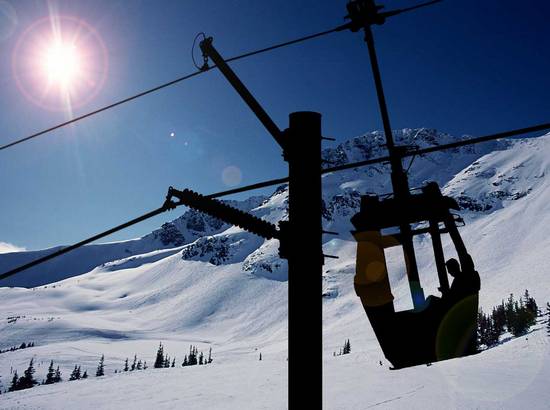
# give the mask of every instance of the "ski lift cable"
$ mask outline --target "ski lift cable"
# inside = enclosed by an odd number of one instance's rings
[[[29,268],[40,264],[109,235],[160,214],[174,208],[174,203],[170,204],[166,202],[163,206],[120,225],[47,255],[13,269],[0,275],[0,280],[7,278]],[[402,157],[415,156],[450,149],[463,146],[481,143],[502,138],[505,138],[550,129],[550,122],[538,125],[489,135],[426,148],[404,153]],[[233,194],[254,190],[284,183],[288,183],[289,178],[285,177],[261,182],[254,184],[206,195],[207,198],[217,198]],[[329,168],[321,170],[321,174],[325,174],[389,161],[390,157],[386,156]]]
[[[215,67],[215,65],[210,67],[203,66],[197,71],[183,76],[149,89],[115,102],[67,121],[58,124],[51,127],[5,144],[0,146],[1,151],[29,140],[33,139],[82,120],[147,95],[189,79],[204,73]],[[225,62],[230,62],[235,61],[291,45],[306,41],[346,29],[347,25],[342,25],[335,28],[302,37],[253,51],[242,54],[226,59]]]

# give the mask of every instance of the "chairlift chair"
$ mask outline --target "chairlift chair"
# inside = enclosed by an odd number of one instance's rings
[[[399,197],[362,196],[360,211],[350,219],[355,229],[352,233],[357,242],[356,274],[354,280],[355,290],[360,299],[385,356],[396,369],[476,353],[476,327],[479,289],[459,300],[450,297],[450,290],[441,238],[441,234],[448,234],[456,250],[463,272],[475,272],[472,260],[457,229],[457,223],[463,222],[459,216],[450,211],[461,209],[453,198],[442,195],[438,185],[433,182],[427,184],[417,193]],[[422,291],[415,293],[414,289],[420,289],[420,283],[410,283],[415,309],[395,312],[384,249],[395,246],[402,246],[401,227],[412,225],[411,235],[429,234],[431,238],[442,297],[430,297],[425,299]],[[416,270],[414,255],[410,257],[404,248],[407,276],[411,282],[411,272]],[[398,233],[389,235],[382,232],[397,229]]]

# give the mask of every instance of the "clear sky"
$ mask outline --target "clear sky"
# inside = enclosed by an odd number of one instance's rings
[[[75,242],[161,206],[168,186],[192,188],[206,194],[287,174],[277,146],[218,71],[213,71],[0,153],[0,241],[34,249]],[[36,22],[56,14],[60,25],[84,20],[90,49],[86,64],[95,65],[96,78],[87,84],[86,98],[75,96],[72,113],[74,117],[121,98],[194,71],[189,51],[194,37],[201,30],[214,37],[214,44],[222,55],[227,57],[343,24],[346,0],[207,1],[184,0],[73,0],[50,2],[39,0],[0,0],[0,144],[5,143],[66,120],[71,114],[37,104],[32,86],[16,81],[20,70],[32,70],[33,55],[26,46],[29,30],[50,25]],[[546,0],[448,0],[434,6],[394,18],[374,30],[393,128],[430,126],[456,135],[480,135],[550,121],[550,3]],[[233,63],[234,69],[281,128],[285,128],[291,111],[309,110],[322,112],[324,134],[343,140],[381,127],[367,53],[360,33],[343,32]],[[112,241],[141,236],[182,213],[174,210],[110,237]],[[387,0],[386,8],[411,6],[413,1]],[[241,177],[222,178],[226,167],[238,167]]]

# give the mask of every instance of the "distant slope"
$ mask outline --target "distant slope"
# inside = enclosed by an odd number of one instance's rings
[[[217,233],[228,228],[228,225],[216,219],[192,210],[187,210],[182,216],[168,223],[163,224],[162,227],[141,238],[126,241],[87,245],[37,266],[24,271],[17,275],[0,281],[0,286],[23,287],[33,287],[56,282],[63,279],[85,273],[104,263],[161,249],[175,248],[194,241],[200,237]],[[35,251],[28,251],[0,254],[0,272],[4,272],[56,251],[62,247]],[[231,205],[244,210],[248,210],[257,206],[266,199],[260,196],[256,196],[244,201],[228,201]]]
[[[120,391],[138,400],[137,408],[179,408],[185,403],[192,408],[261,408],[286,408],[287,309],[287,265],[277,257],[277,241],[263,241],[235,227],[221,226],[187,243],[150,250],[109,260],[87,273],[34,289],[0,288],[0,348],[35,340],[37,347],[0,355],[0,374],[5,384],[12,367],[23,370],[32,356],[44,364],[37,371],[37,377],[44,377],[48,361],[54,358],[67,376],[77,362],[92,372],[99,356],[105,353],[108,375],[105,379],[66,383],[7,395],[1,405],[34,408],[53,408],[42,394],[62,401],[76,396],[85,398],[83,408],[124,408],[129,402],[120,399]],[[391,373],[353,289],[356,244],[349,236],[349,218],[357,209],[360,195],[368,191],[384,192],[388,187],[386,165],[324,176],[324,225],[341,233],[340,237],[325,237],[324,252],[340,256],[337,260],[327,260],[323,272],[323,310],[326,404],[330,409],[369,408],[439,408],[443,402],[457,408],[517,408],[519,403],[529,403],[530,408],[544,408],[549,397],[545,387],[550,373],[549,344],[542,330],[471,357]],[[481,305],[487,310],[511,292],[519,294],[527,287],[541,305],[550,300],[550,279],[548,271],[550,237],[547,232],[550,221],[550,134],[539,138],[516,140],[438,156],[417,158],[410,170],[413,187],[431,177],[444,185],[444,192],[459,199],[467,225],[459,229],[473,257],[482,280]],[[216,352],[213,367],[162,370],[149,373],[114,375],[113,370],[120,369],[125,358],[136,353],[150,363],[160,340],[180,361],[191,343]],[[247,205],[254,214],[275,223],[287,217],[287,187],[282,185],[271,196]],[[380,155],[369,151],[380,138],[374,133],[350,141],[324,153],[329,159],[346,161]],[[420,236],[415,241],[422,284],[428,294],[439,294],[430,241]],[[410,307],[410,295],[402,267],[402,253],[397,249],[388,252],[392,289],[399,309]],[[450,140],[450,136],[423,129],[403,131],[398,138],[421,145]],[[348,337],[353,347],[349,357],[332,357]],[[178,387],[190,381],[198,388],[175,393]],[[177,238],[182,225],[166,230]],[[453,255],[448,241],[444,242],[448,257]],[[89,402],[102,391],[106,393],[96,402]],[[166,383],[168,371],[175,377]],[[415,335],[403,335],[404,342]],[[261,350],[265,361],[257,360]]]

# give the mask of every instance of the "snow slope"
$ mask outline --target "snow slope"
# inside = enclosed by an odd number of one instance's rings
[[[0,286],[33,287],[55,282],[73,276],[88,272],[101,264],[112,261],[157,250],[178,247],[192,242],[198,238],[220,232],[228,228],[228,225],[216,219],[193,210],[188,210],[180,217],[168,223],[163,224],[162,227],[141,238],[125,241],[91,245],[85,246],[35,267],[26,270],[17,275],[0,281]],[[0,260],[0,271],[4,272],[56,251],[63,247],[54,247],[54,248],[36,251],[14,252],[3,254]],[[257,206],[266,199],[261,196],[255,196],[243,201],[226,201],[232,206],[247,211]]]
[[[210,225],[207,233],[183,243],[159,246],[154,236],[146,236],[149,245],[130,254],[115,255],[111,260],[88,258],[93,270],[78,276],[65,266],[64,281],[33,288],[0,288],[0,349],[33,340],[37,347],[0,354],[0,380],[5,386],[11,377],[10,367],[23,371],[31,357],[36,357],[38,379],[43,378],[50,358],[60,365],[66,378],[76,363],[93,373],[100,354],[106,354],[106,378],[50,385],[0,396],[0,408],[53,408],[69,398],[79,399],[79,408],[128,408],[128,399],[135,408],[286,408],[287,290],[286,262],[277,259],[277,241],[262,241],[235,227]],[[324,276],[325,408],[332,409],[399,408],[516,408],[529,401],[530,408],[546,408],[550,397],[545,387],[550,376],[549,340],[542,329],[472,357],[390,372],[353,289],[355,246],[349,235],[349,218],[357,209],[360,193],[389,191],[386,165],[324,176],[324,226],[342,233],[337,239],[325,238],[324,251],[341,257],[326,262]],[[467,209],[463,212],[467,225],[460,230],[482,277],[481,305],[488,308],[512,292],[519,294],[527,287],[541,305],[550,298],[546,251],[550,245],[546,229],[550,218],[548,182],[550,134],[538,138],[496,143],[416,158],[410,170],[412,187],[434,178]],[[114,375],[113,370],[122,368],[124,359],[135,354],[152,364],[158,342],[162,340],[167,352],[180,361],[192,342],[203,350],[213,347],[214,363],[208,366],[144,371]],[[325,160],[340,163],[383,155],[380,133],[374,132],[325,151]],[[271,196],[240,205],[273,223],[286,217],[287,187],[281,186]],[[428,238],[419,238],[416,242],[422,283],[427,293],[437,293],[436,275]],[[390,272],[397,307],[410,307],[410,297],[398,252],[389,252]],[[396,131],[397,142],[423,146],[452,141],[451,136],[426,129]],[[188,220],[169,229],[171,238],[187,237]],[[349,338],[352,344],[352,355],[337,357],[331,355]],[[125,242],[95,246],[100,247],[127,246]],[[7,258],[18,254],[0,255],[0,267]],[[259,351],[265,360],[258,361]]]
[[[372,409],[440,409],[444,408],[483,409],[547,409],[550,395],[547,383],[550,367],[548,359],[548,338],[539,331],[531,334],[528,339],[520,338],[474,357],[434,364],[430,367],[418,367],[393,372],[375,363],[369,351],[360,350],[349,355],[325,360],[325,381],[324,408],[333,410]],[[239,361],[187,368],[161,369],[151,371],[109,375],[103,378],[44,386],[25,391],[1,395],[0,407],[4,409],[58,409],[60,404],[69,400],[78,402],[80,408],[115,409],[133,408],[138,409],[283,409],[287,408],[286,388],[287,378],[285,361],[266,359],[260,362],[255,357],[243,356]]]

